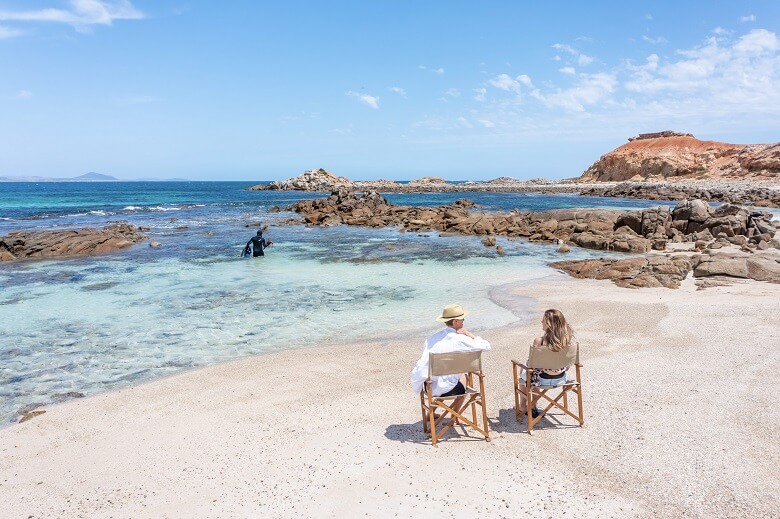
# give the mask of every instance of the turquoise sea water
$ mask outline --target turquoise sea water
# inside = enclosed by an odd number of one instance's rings
[[[0,236],[16,230],[100,227],[117,219],[151,227],[150,238],[163,244],[161,249],[151,249],[147,241],[118,253],[84,258],[0,263],[0,424],[13,422],[19,409],[32,403],[52,403],[68,392],[94,393],[233,358],[293,348],[402,336],[418,344],[440,325],[433,320],[443,306],[457,301],[471,310],[469,327],[477,330],[527,320],[535,302],[514,295],[510,288],[518,283],[555,274],[545,264],[560,257],[553,246],[498,238],[508,254],[501,256],[482,245],[479,237],[441,237],[436,233],[399,233],[397,229],[373,229],[349,227],[311,228],[300,225],[280,225],[294,213],[269,211],[273,206],[285,207],[300,199],[327,196],[323,193],[246,191],[247,182],[118,182],[114,183],[0,183]],[[627,209],[660,205],[655,201],[512,193],[449,193],[441,194],[387,194],[388,200],[396,204],[438,206],[466,197],[488,210],[537,210],[565,207],[609,207]],[[264,258],[242,259],[239,253],[261,223],[272,226],[265,236],[276,242]],[[595,257],[605,254],[575,249],[567,258]]]

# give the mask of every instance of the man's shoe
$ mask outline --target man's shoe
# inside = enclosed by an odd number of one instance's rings
[[[532,418],[535,419],[541,414],[538,408],[534,407],[533,409],[532,407],[531,414]]]

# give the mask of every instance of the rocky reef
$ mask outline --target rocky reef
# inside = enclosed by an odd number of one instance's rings
[[[532,241],[563,244],[562,251],[569,244],[591,249],[646,254],[640,258],[591,260],[556,263],[552,265],[575,276],[611,279],[625,287],[658,286],[675,288],[693,268],[695,276],[730,275],[780,283],[780,242],[775,237],[777,230],[771,214],[729,204],[713,208],[701,200],[684,201],[674,208],[658,207],[635,211],[622,211],[595,209],[564,209],[534,212],[491,213],[473,210],[474,204],[464,199],[451,205],[436,207],[420,207],[392,205],[377,192],[370,191],[360,194],[348,189],[338,189],[325,199],[299,201],[290,208],[300,213],[308,224],[329,226],[342,224],[375,227],[395,226],[404,232],[433,231],[483,236],[483,244],[498,249],[494,237],[526,238]],[[693,254],[660,256],[669,243],[688,244]],[[738,249],[726,258],[718,249]]]
[[[760,207],[780,207],[780,183],[775,186],[750,184],[742,182],[738,183],[698,181],[699,182],[625,182],[603,186],[591,184],[580,191],[580,195],[657,200],[675,200],[698,199],[707,201],[754,205]]]
[[[0,261],[11,261],[25,259],[42,259],[108,253],[123,249],[147,238],[135,227],[123,222],[116,222],[106,226],[102,230],[90,228],[50,231],[19,231],[0,237]]]
[[[586,182],[581,179],[572,179],[553,181],[540,178],[521,180],[509,177],[501,177],[486,181],[449,182],[439,177],[425,177],[405,183],[390,180],[354,181],[333,174],[321,169],[307,171],[295,178],[252,186],[247,190],[288,190],[318,192],[328,192],[342,188],[358,191],[376,191],[386,193],[467,192],[506,192],[567,193],[596,196],[649,199],[654,200],[682,200],[696,198],[709,201],[755,205],[761,207],[780,207],[780,177],[775,180],[734,180],[728,181],[686,180],[655,182],[606,182],[598,181]]]
[[[764,144],[732,144],[714,141],[702,141],[689,134],[667,131],[645,134],[629,139],[629,142],[602,156],[584,172],[580,179],[584,182],[660,181],[669,180],[716,180],[720,179],[743,180],[780,180],[780,143]]]
[[[326,192],[342,188],[358,191],[369,191],[407,193],[442,192],[543,192],[558,193],[563,192],[576,193],[584,187],[571,181],[555,182],[543,179],[520,180],[509,177],[502,177],[488,181],[449,182],[440,177],[430,176],[412,180],[406,183],[389,180],[355,181],[335,175],[321,168],[319,169],[306,171],[300,175],[289,179],[251,186],[247,190],[255,191],[262,190],[284,190]]]

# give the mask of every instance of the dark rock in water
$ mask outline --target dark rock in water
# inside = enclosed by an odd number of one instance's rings
[[[16,415],[23,415],[32,412],[32,411],[45,405],[44,403],[38,402],[36,403],[31,403],[23,406],[16,411]]]
[[[98,291],[108,289],[118,285],[120,283],[114,282],[104,282],[102,283],[98,283],[87,285],[81,287],[82,290],[91,291]]]
[[[97,254],[112,252],[126,248],[145,239],[146,235],[140,233],[134,226],[121,222],[116,222],[106,226],[101,230],[90,228],[70,230],[46,231],[19,231],[0,237],[0,261],[11,261],[23,259],[48,259],[53,258]]]
[[[57,403],[63,402],[70,399],[78,398],[82,398],[85,396],[82,392],[72,392],[52,394],[52,400]]]
[[[32,411],[24,414],[20,419],[18,423],[22,423],[42,414],[46,413],[46,411],[44,410],[39,410],[35,411]]]

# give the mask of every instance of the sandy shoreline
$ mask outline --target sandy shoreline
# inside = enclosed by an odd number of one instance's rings
[[[427,512],[458,516],[514,517],[525,512],[538,517],[622,517],[768,517],[780,515],[780,414],[774,396],[780,387],[780,286],[747,281],[700,291],[687,281],[681,289],[620,289],[607,281],[560,279],[519,286],[518,293],[538,299],[538,310],[557,306],[570,318],[583,345],[586,427],[580,430],[568,419],[561,428],[544,421],[533,437],[513,418],[510,358],[523,358],[538,327],[535,317],[529,325],[477,331],[494,345],[486,357],[488,410],[493,442],[451,434],[434,450],[421,430],[418,401],[409,389],[408,374],[418,356],[424,337],[276,353],[203,368],[142,385],[52,407],[43,415],[0,431],[0,489],[6,498],[0,517],[408,517]]]

